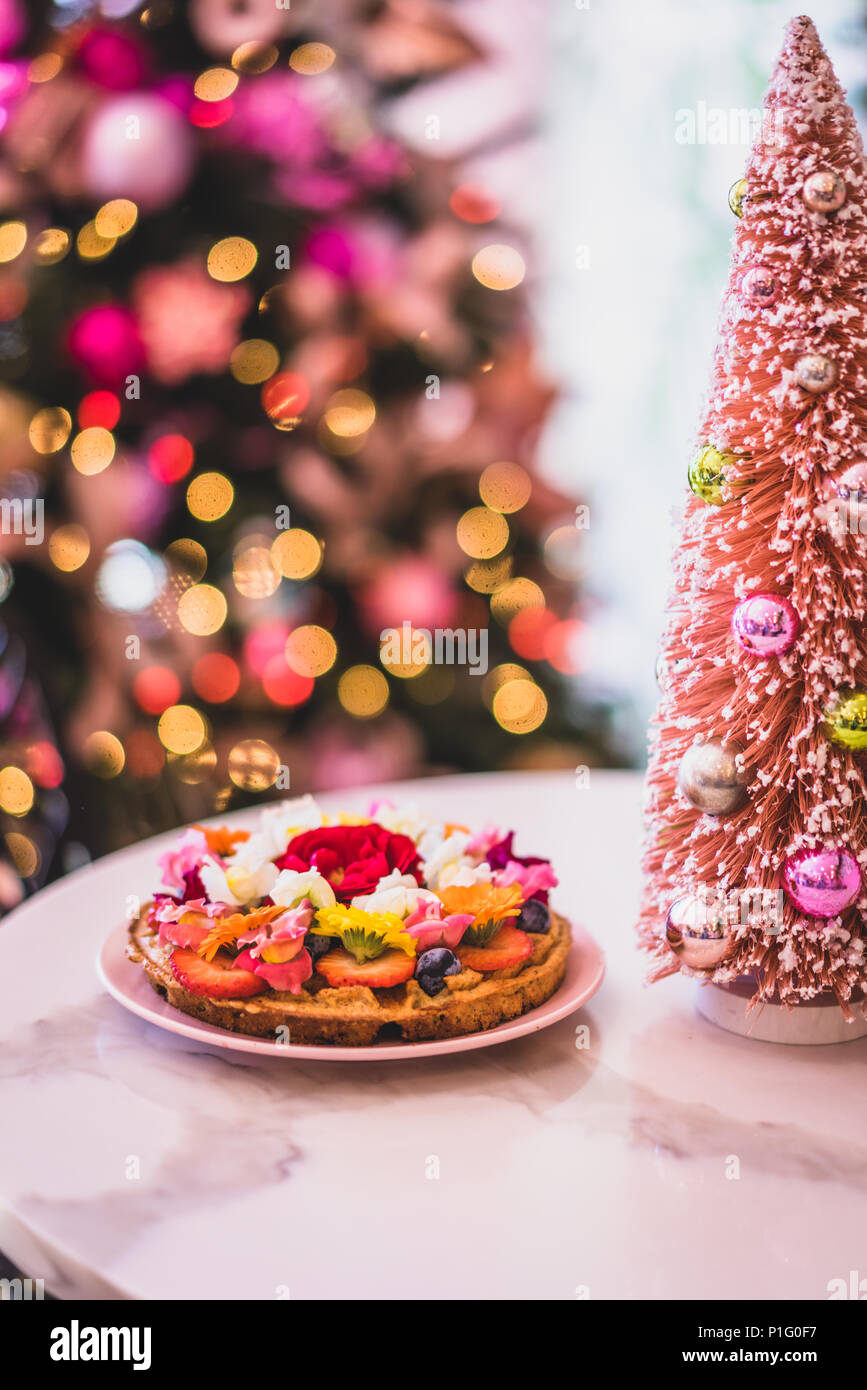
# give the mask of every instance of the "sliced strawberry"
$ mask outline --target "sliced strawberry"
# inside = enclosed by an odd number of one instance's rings
[[[457,954],[463,966],[481,972],[488,972],[513,966],[523,962],[533,951],[533,939],[526,933],[506,921],[484,946],[461,944],[457,947]]]
[[[219,951],[210,963],[191,949],[176,948],[170,956],[170,966],[175,977],[182,986],[194,994],[219,999],[245,998],[264,992],[267,986],[265,981],[250,971],[233,968],[233,959],[227,952]]]
[[[359,964],[351,953],[343,948],[329,951],[316,962],[316,969],[326,980],[331,987],[362,985],[374,988],[386,988],[402,983],[411,978],[415,968],[416,958],[396,949],[388,949],[377,957]]]

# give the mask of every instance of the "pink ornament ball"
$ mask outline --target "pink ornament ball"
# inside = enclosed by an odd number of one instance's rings
[[[760,308],[772,306],[780,296],[780,283],[767,266],[755,265],[746,269],[741,276],[739,287],[742,298],[752,307]]]
[[[768,593],[760,593],[751,596],[736,606],[732,618],[732,632],[739,646],[744,650],[761,658],[780,657],[793,646],[800,630],[800,620],[792,604],[782,596]]]
[[[141,370],[144,364],[144,353],[135,316],[127,307],[119,304],[103,304],[85,310],[73,320],[68,331],[67,344],[69,353],[90,380],[99,386],[116,387],[122,385],[126,377]]]
[[[187,183],[192,165],[192,138],[189,126],[183,115],[172,103],[153,93],[137,92],[107,99],[92,117],[84,136],[82,157],[84,181],[91,195],[97,199],[128,198],[145,211],[162,208],[180,195]]]
[[[807,916],[829,918],[837,916],[857,898],[861,889],[861,873],[856,859],[846,850],[804,849],[787,858],[784,870],[784,882],[785,890],[792,903]]]
[[[83,39],[78,51],[79,64],[90,80],[99,86],[112,91],[128,91],[141,85],[147,74],[147,59],[141,46],[128,35],[118,31],[97,27],[90,30]]]

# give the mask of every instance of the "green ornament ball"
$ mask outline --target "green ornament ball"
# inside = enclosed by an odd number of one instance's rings
[[[725,481],[725,467],[736,461],[734,455],[722,452],[712,445],[705,445],[700,449],[691,462],[688,472],[689,485],[694,494],[707,504],[719,506],[724,504],[723,485]]]
[[[748,195],[748,186],[746,178],[740,178],[733,183],[729,191],[728,198],[729,206],[734,215],[740,218],[743,217],[744,203]]]
[[[859,751],[867,748],[867,690],[849,689],[838,692],[824,716],[824,728],[827,735],[832,741],[852,750]]]

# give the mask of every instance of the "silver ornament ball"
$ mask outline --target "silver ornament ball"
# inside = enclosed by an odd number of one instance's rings
[[[692,806],[705,814],[718,817],[731,814],[741,808],[747,801],[748,772],[739,768],[735,758],[744,752],[738,743],[712,739],[702,743],[693,744],[682,757],[679,767],[678,782],[680,789]]]
[[[667,915],[665,927],[666,943],[684,967],[696,970],[711,970],[722,964],[733,951],[735,943],[733,929],[725,920],[718,906],[704,900],[699,894],[689,894],[674,900]]]
[[[842,177],[830,169],[816,170],[805,180],[802,191],[803,200],[809,209],[818,213],[827,214],[838,210],[846,200],[846,186]]]
[[[796,361],[794,368],[795,379],[801,388],[813,394],[821,393],[831,389],[836,385],[838,378],[838,367],[834,360],[822,354],[810,353],[803,356]]]

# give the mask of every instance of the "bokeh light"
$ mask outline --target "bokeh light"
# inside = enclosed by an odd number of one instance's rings
[[[198,76],[194,84],[194,94],[197,99],[207,102],[220,102],[232,95],[236,88],[239,80],[237,72],[223,67],[214,67],[205,71]]]
[[[7,263],[17,258],[24,249],[27,242],[27,229],[24,221],[12,220],[0,223],[0,263]]]
[[[505,682],[494,694],[492,704],[494,717],[505,731],[515,734],[526,734],[532,732],[542,724],[547,714],[547,700],[541,688],[532,680],[514,679]]]
[[[133,694],[141,709],[148,714],[161,715],[168,707],[177,703],[181,693],[181,684],[175,672],[166,666],[149,666],[136,673],[133,683]]]
[[[361,664],[350,667],[341,674],[338,684],[338,698],[343,708],[353,717],[361,719],[373,718],[381,713],[386,706],[389,696],[388,684],[383,673],[370,665]]]
[[[271,545],[271,558],[276,569],[284,577],[295,581],[309,578],[317,572],[322,562],[323,554],[321,543],[309,532],[301,528],[292,528],[279,534]]]
[[[242,237],[228,237],[219,241],[212,246],[207,259],[207,269],[212,278],[221,282],[234,282],[243,278],[251,272],[256,265],[258,253],[252,242]]]
[[[516,663],[506,662],[498,665],[491,669],[482,679],[482,696],[489,708],[492,706],[494,695],[506,682],[520,679],[531,680],[530,672],[524,667]]]
[[[281,582],[281,577],[274,565],[270,549],[265,546],[254,545],[236,549],[233,565],[233,582],[240,595],[250,599],[259,600],[269,597],[275,593]]]
[[[255,41],[248,41],[238,46],[233,53],[231,59],[232,66],[241,73],[256,75],[267,71],[272,67],[279,57],[279,51],[276,46],[270,43]]]
[[[479,483],[480,497],[487,507],[494,511],[504,514],[514,513],[522,508],[530,498],[532,487],[530,476],[519,464],[508,462],[498,462],[487,466],[482,473]]]
[[[31,83],[40,84],[51,80],[60,72],[63,65],[63,58],[59,53],[52,51],[47,51],[33,58],[28,68],[28,78]]]
[[[231,507],[234,500],[234,487],[226,476],[217,472],[208,472],[199,475],[192,480],[187,489],[187,505],[191,514],[201,521],[210,522],[216,521],[226,514]]]
[[[358,389],[348,388],[334,393],[328,401],[322,420],[330,433],[341,438],[354,439],[368,432],[374,423],[376,412],[375,404],[368,394]]]
[[[27,773],[20,768],[12,765],[8,765],[0,769],[0,808],[9,814],[20,817],[26,815],[32,808],[35,794],[33,784]]]
[[[554,529],[547,537],[544,544],[544,557],[547,568],[557,577],[575,583],[582,577],[584,570],[584,549],[581,533],[575,525],[564,525]]]
[[[178,618],[185,630],[194,636],[208,636],[219,630],[225,622],[227,614],[227,602],[223,592],[210,584],[195,584],[184,591],[179,598],[177,608]]]
[[[135,203],[126,198],[117,198],[105,203],[94,216],[93,223],[96,232],[99,237],[107,240],[116,239],[129,233],[135,225],[138,215],[138,209]]]
[[[83,225],[76,237],[76,250],[81,259],[88,261],[98,261],[104,259],[115,248],[117,237],[104,237],[99,234],[94,221],[89,221]]]
[[[94,476],[105,470],[111,463],[115,454],[115,441],[111,431],[99,426],[93,426],[82,430],[73,438],[70,450],[72,462],[77,471],[86,476]]]
[[[203,655],[196,661],[192,669],[191,677],[193,688],[200,697],[210,703],[222,703],[232,699],[239,689],[241,676],[240,670],[237,664],[229,655],[219,652],[211,652]]]
[[[91,548],[89,536],[84,527],[74,522],[57,527],[52,533],[48,542],[49,557],[57,569],[63,572],[71,573],[81,568],[89,557]]]
[[[34,878],[38,873],[42,862],[41,854],[35,843],[25,834],[18,832],[9,832],[4,835],[4,841],[17,871],[22,879]]]
[[[457,540],[462,550],[471,557],[477,559],[486,559],[497,555],[508,544],[510,532],[508,524],[502,515],[484,506],[477,506],[466,511],[457,524]]]
[[[388,659],[388,638],[380,645],[380,661],[391,676],[406,680],[416,679],[425,672],[430,664],[431,653],[430,646],[430,638],[428,632],[411,629],[407,633],[405,642],[401,633],[401,651],[399,660]],[[403,656],[408,656],[409,660],[403,661]]]
[[[90,734],[84,742],[83,757],[85,764],[91,773],[105,779],[110,779],[120,774],[124,767],[125,755],[123,746],[118,738],[108,731],[100,730]]]
[[[558,621],[557,616],[545,607],[530,606],[518,611],[508,624],[508,632],[510,644],[518,655],[532,661],[542,660],[545,656],[545,645],[548,635]]]
[[[469,587],[480,593],[493,594],[510,579],[513,562],[511,556],[501,556],[494,559],[485,561],[476,561],[464,571],[464,578]]]
[[[300,674],[287,665],[285,654],[281,651],[273,654],[265,661],[261,673],[262,686],[267,697],[275,704],[285,707],[297,706],[309,699],[314,689],[314,678]]]
[[[493,220],[499,215],[501,208],[499,201],[478,185],[464,183],[455,188],[449,199],[449,204],[453,213],[463,221],[473,224],[482,224]]]
[[[89,392],[80,401],[76,412],[79,428],[101,427],[107,430],[113,430],[119,420],[121,411],[119,398],[111,391],[99,389]]]
[[[231,749],[228,756],[228,772],[230,780],[238,787],[249,792],[262,792],[273,786],[279,774],[281,765],[278,753],[267,741],[259,739],[248,739],[240,742]]]
[[[280,372],[264,384],[261,394],[262,405],[269,418],[276,428],[287,431],[295,428],[310,399],[310,389],[306,379],[296,372]]]
[[[336,56],[334,50],[324,43],[316,42],[308,42],[295,48],[289,58],[289,65],[296,72],[303,75],[317,75],[329,69],[333,64]]]
[[[28,435],[32,447],[40,454],[48,454],[59,451],[65,444],[73,427],[70,413],[62,407],[46,407],[37,411],[32,418],[29,426]]]
[[[288,666],[299,675],[310,677],[320,677],[333,666],[337,656],[337,645],[331,633],[319,626],[310,624],[297,627],[290,634],[286,642],[285,656]]]
[[[45,229],[38,234],[34,243],[34,257],[38,264],[45,265],[51,265],[59,262],[67,255],[70,248],[70,235],[65,229],[57,227],[51,227]]]
[[[187,537],[182,537],[174,540],[166,548],[166,556],[180,572],[184,576],[194,582],[198,582],[206,573],[208,561],[207,553],[202,545],[195,540]]]
[[[279,354],[273,343],[261,338],[253,338],[241,342],[233,349],[230,360],[230,369],[236,380],[243,384],[259,384],[273,376],[279,365]]]
[[[192,706],[185,704],[174,704],[165,709],[158,722],[158,735],[161,742],[168,752],[180,755],[190,754],[200,747],[207,735],[205,722],[201,714]]]
[[[517,577],[510,580],[496,591],[491,598],[491,613],[499,621],[507,626],[518,612],[528,608],[545,609],[545,596],[540,586],[528,578]]]
[[[118,612],[142,612],[151,606],[162,592],[167,578],[165,561],[137,540],[125,538],[108,546],[96,575],[95,585],[98,596],[106,607]]]
[[[154,440],[148,450],[147,460],[149,470],[158,481],[168,484],[179,481],[189,473],[194,464],[194,451],[191,443],[183,434],[167,433]]]
[[[480,249],[472,259],[472,272],[476,279],[487,288],[499,291],[509,290],[520,284],[524,278],[526,269],[523,259],[517,250],[505,244],[491,244]]]

